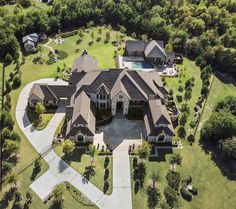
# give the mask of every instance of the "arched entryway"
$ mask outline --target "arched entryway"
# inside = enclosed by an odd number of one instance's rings
[[[120,101],[118,103],[117,101],[116,108],[116,113],[123,113],[123,103],[124,102]]]
[[[84,142],[85,137],[84,136],[83,134],[78,134],[76,138],[77,142]]]

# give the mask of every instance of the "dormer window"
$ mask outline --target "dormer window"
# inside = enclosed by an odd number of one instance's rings
[[[100,95],[100,100],[106,100],[107,99],[107,95],[103,94]]]
[[[74,127],[87,127],[87,124],[74,124]]]
[[[167,124],[155,124],[155,127],[167,127],[169,125]]]

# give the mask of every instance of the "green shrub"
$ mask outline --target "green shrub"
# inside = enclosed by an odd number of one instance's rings
[[[183,92],[183,86],[180,85],[178,88],[179,93],[180,92]]]
[[[191,143],[193,143],[195,140],[194,136],[195,135],[191,134],[187,137],[187,140]]]
[[[12,86],[15,88],[16,88],[20,87],[21,83],[21,79],[20,75],[16,75],[13,80],[13,82]]]
[[[196,122],[195,121],[191,121],[190,123],[190,127],[193,128],[197,127],[196,126]]]
[[[61,33],[61,37],[64,38],[65,38],[76,35],[78,34],[78,30],[76,30],[72,31],[63,33]]]
[[[13,61],[13,59],[11,55],[7,53],[5,59],[5,64],[8,65],[12,63]]]
[[[11,131],[7,128],[5,128],[3,129],[1,134],[2,134],[3,139],[10,139],[11,135]]]
[[[179,103],[183,102],[182,101],[182,95],[176,95],[176,98]]]
[[[190,175],[185,177],[182,179],[182,181],[186,186],[192,182],[192,177]]]
[[[188,201],[192,201],[192,195],[184,186],[182,187],[181,187],[180,191],[181,195],[184,199]]]
[[[62,60],[66,58],[68,55],[68,53],[64,51],[60,50],[57,55],[58,60]]]
[[[180,181],[180,174],[177,172],[176,172],[169,170],[166,177],[167,181],[169,186],[174,189],[177,190],[179,189]]]
[[[20,141],[21,139],[20,135],[18,133],[14,131],[12,131],[10,138],[15,141]]]
[[[105,193],[108,191],[109,187],[110,186],[108,181],[107,180],[104,182],[103,191]]]
[[[198,188],[194,186],[192,186],[192,189],[188,189],[190,190],[188,191],[192,193],[192,195],[198,195]]]
[[[82,41],[82,39],[80,37],[76,42],[77,45],[81,43]]]

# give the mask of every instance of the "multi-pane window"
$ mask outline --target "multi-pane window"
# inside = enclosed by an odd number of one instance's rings
[[[100,108],[106,108],[106,103],[100,103]]]

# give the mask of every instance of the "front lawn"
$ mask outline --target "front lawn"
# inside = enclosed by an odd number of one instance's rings
[[[25,56],[25,63],[20,66],[22,74],[21,78],[22,82],[20,87],[10,92],[12,100],[12,116],[15,121],[15,113],[16,105],[18,100],[19,94],[24,87],[29,83],[36,80],[44,78],[48,78],[63,77],[62,69],[58,73],[57,66],[61,69],[65,67],[71,67],[75,58],[81,55],[83,49],[87,49],[89,53],[93,55],[97,60],[100,67],[104,67],[106,68],[115,66],[115,62],[113,56],[115,47],[111,43],[115,38],[117,33],[121,33],[111,30],[111,36],[110,41],[106,44],[102,41],[89,47],[87,40],[91,39],[90,33],[85,33],[83,39],[86,41],[82,41],[80,45],[76,45],[76,41],[79,36],[78,35],[67,38],[64,39],[64,44],[58,46],[57,48],[59,49],[64,47],[63,51],[65,51],[69,54],[67,58],[51,65],[48,65],[45,63],[48,58],[49,49],[43,46],[42,56],[45,62],[42,64],[34,64],[33,62],[34,58],[39,56],[40,53],[33,54]],[[28,168],[31,172],[33,168],[32,162],[38,157],[38,153],[36,151],[25,137],[23,132],[19,128],[17,123],[15,122],[14,130],[18,132],[21,136],[20,155],[20,160],[14,168],[14,172],[18,174],[21,169]],[[24,173],[20,174],[19,186],[23,196],[26,190],[30,190],[29,185],[23,182],[27,175]],[[47,208],[50,206],[45,206],[41,200],[33,192],[33,201],[32,208]],[[65,203],[65,208],[82,208],[71,200],[70,196],[66,195],[65,201],[69,204],[69,206]],[[6,67],[5,74],[6,74],[5,79],[9,79],[9,75],[11,72],[15,72],[15,65],[14,63]],[[47,164],[42,159],[42,164],[46,169],[42,171],[42,173],[47,170]],[[89,30],[97,31],[99,27],[95,27]],[[81,48],[80,52],[75,52],[75,48]],[[0,73],[0,79],[2,82],[2,73]],[[103,33],[108,30],[104,28]],[[103,186],[101,182],[100,182],[101,189]],[[66,199],[70,197],[70,201]],[[96,40],[96,34],[94,34],[95,38]],[[101,176],[101,180],[103,180],[102,175]],[[68,49],[72,49],[71,51]],[[73,51],[73,53],[69,52]],[[5,189],[5,185],[3,189]],[[21,63],[21,57],[20,60]],[[2,68],[2,62],[1,65]]]
[[[103,156],[97,156],[95,157],[95,161],[91,167],[91,160],[89,156],[85,154],[85,150],[84,149],[80,147],[76,147],[76,148],[73,153],[69,156],[64,155],[62,151],[62,145],[60,144],[56,145],[55,149],[54,149],[57,154],[64,160],[73,168],[90,181],[102,191],[103,191],[104,183],[105,162],[105,157]],[[109,188],[106,194],[111,194],[112,192],[112,157],[109,157],[110,161],[107,167],[109,170],[109,175],[107,179],[109,183]]]
[[[32,204],[30,204],[30,208],[37,209],[45,209],[52,208],[51,205],[52,205],[52,201],[50,201],[46,204],[43,203],[43,202],[29,187],[32,182],[31,177],[33,170],[32,171],[32,166],[30,166],[25,169],[24,170],[17,173],[17,179],[19,183],[19,188],[18,190],[22,196],[21,204],[23,205],[26,200],[26,192],[30,192],[32,196]],[[84,199],[81,195],[81,193],[70,185],[70,187],[65,189],[64,197],[63,208],[67,209],[72,208],[94,209],[98,208],[97,207],[90,204],[92,206],[86,206],[82,200],[83,199]],[[3,190],[1,191],[0,198],[2,201],[2,198],[5,193],[5,192],[9,190],[9,183],[8,185],[4,184]],[[40,172],[37,176],[36,179],[45,172],[48,168],[49,167],[45,164],[44,163]],[[11,209],[13,204],[12,200],[6,208],[7,209]]]
[[[27,115],[34,128],[39,131],[42,130],[47,127],[48,124],[52,118],[55,112],[56,111],[47,111],[47,112],[42,114],[40,120],[39,118],[33,109],[27,108]]]

